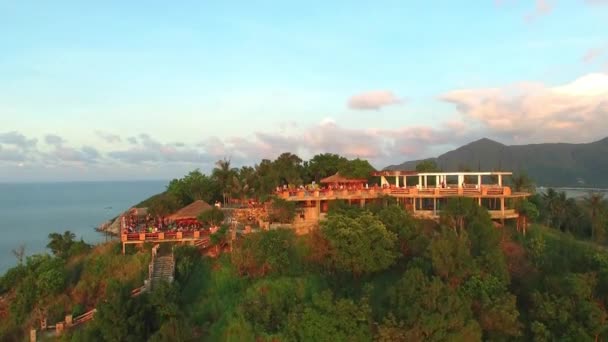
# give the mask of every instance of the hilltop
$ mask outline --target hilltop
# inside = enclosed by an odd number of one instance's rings
[[[547,186],[608,187],[608,178],[604,177],[608,170],[608,137],[595,142],[578,144],[560,143],[551,143],[520,145],[507,145],[485,138],[470,143],[436,157],[422,160],[407,161],[401,164],[387,166],[385,170],[408,169],[414,169],[418,163],[427,160],[434,161],[440,169],[447,170],[512,170],[516,172],[526,172],[538,185]]]

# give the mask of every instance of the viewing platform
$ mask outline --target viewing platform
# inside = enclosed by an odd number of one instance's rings
[[[388,196],[396,199],[398,204],[417,217],[437,219],[441,211],[447,204],[448,198],[470,198],[487,209],[493,220],[517,219],[519,215],[513,207],[515,202],[511,199],[525,198],[531,195],[526,192],[514,192],[510,187],[503,184],[503,179],[512,175],[510,172],[437,172],[395,171],[379,171],[371,173],[371,177],[379,177],[379,183],[370,186],[367,179],[354,179],[341,176],[339,173],[321,180],[322,186],[310,186],[306,187],[277,189],[276,195],[285,200],[298,203],[302,221],[312,221],[321,219],[328,210],[329,205],[332,201],[341,200],[364,207],[368,203],[372,203]]]

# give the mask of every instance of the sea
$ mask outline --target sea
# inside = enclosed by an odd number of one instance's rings
[[[46,248],[49,234],[55,232],[60,233],[69,230],[75,234],[76,238],[92,244],[103,242],[112,238],[95,231],[95,227],[114,217],[150,196],[164,191],[169,181],[154,181],[87,182],[45,183],[20,183],[0,184],[0,275],[4,274],[9,268],[15,266],[18,261],[12,251],[24,244],[26,255],[51,252]]]

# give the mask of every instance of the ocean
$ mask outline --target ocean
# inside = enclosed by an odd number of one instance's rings
[[[108,239],[105,235],[94,230],[99,224],[116,216],[127,209],[152,195],[162,192],[168,183],[167,181],[126,181],[122,182],[89,182],[0,184],[0,276],[8,269],[17,264],[17,260],[11,251],[24,243],[26,255],[50,251],[46,247],[49,234],[55,232],[62,233],[66,230],[73,232],[78,239],[82,238],[87,243],[99,243]]]

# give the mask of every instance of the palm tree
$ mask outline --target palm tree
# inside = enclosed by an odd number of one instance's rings
[[[231,168],[230,159],[225,158],[216,162],[216,166],[212,172],[212,177],[219,183],[224,201],[225,206],[229,200],[231,196],[234,175],[235,175],[237,171],[235,168]]]
[[[583,203],[587,210],[591,222],[592,228],[591,230],[592,240],[599,239],[603,238],[602,226],[604,222],[607,205],[606,201],[603,194],[598,192],[591,192],[583,198]]]
[[[543,194],[543,199],[545,203],[545,207],[547,215],[547,224],[561,230],[565,218],[567,207],[567,200],[565,192],[556,192],[553,188],[549,188],[545,194]]]
[[[520,173],[512,176],[511,181],[513,189],[516,192],[527,192],[534,193],[535,191],[535,186],[533,182],[524,171]]]
[[[523,199],[525,200],[519,201],[516,205],[516,209],[519,214],[517,221],[517,229],[519,232],[520,228],[525,236],[527,230],[528,222],[535,220],[538,216],[539,212],[535,205],[527,200]]]

